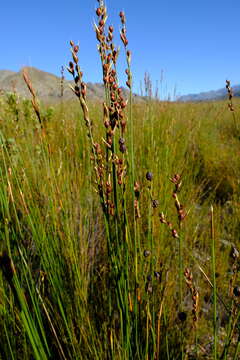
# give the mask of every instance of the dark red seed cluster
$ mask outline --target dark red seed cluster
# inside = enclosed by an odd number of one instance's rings
[[[186,215],[187,215],[183,205],[180,202],[178,198],[178,193],[180,190],[182,184],[181,177],[179,174],[175,174],[170,180],[175,186],[174,190],[172,195],[175,200],[175,206],[178,214],[179,224],[185,219]]]
[[[83,73],[82,73],[78,64],[79,60],[77,55],[79,51],[79,45],[75,45],[75,43],[71,40],[70,42],[72,55],[73,61],[70,61],[68,66],[67,69],[72,76],[75,84],[73,90],[75,94],[79,99],[81,98],[85,100],[86,100],[86,94],[87,90],[86,85],[84,82],[82,82]]]

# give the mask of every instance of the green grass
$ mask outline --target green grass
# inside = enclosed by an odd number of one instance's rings
[[[191,304],[187,287],[183,284],[183,309],[187,314],[187,320],[182,324],[177,320],[180,309],[179,290],[178,240],[172,237],[167,227],[158,220],[160,211],[177,227],[177,214],[172,197],[173,185],[169,179],[174,173],[182,174],[182,186],[179,197],[188,214],[181,228],[183,267],[190,267],[200,296],[197,332],[199,359],[203,354],[204,350],[211,341],[214,305],[212,289],[199,269],[199,265],[211,280],[212,275],[210,205],[214,204],[215,255],[216,279],[216,291],[229,307],[232,301],[227,288],[231,277],[229,257],[232,242],[238,247],[239,219],[239,166],[236,155],[239,151],[239,140],[231,129],[232,119],[223,102],[204,104],[182,104],[150,102],[133,106],[133,122],[135,138],[134,151],[136,180],[140,183],[139,207],[141,216],[137,221],[137,292],[135,286],[134,246],[129,242],[129,260],[121,256],[129,283],[129,296],[116,303],[115,282],[110,272],[109,253],[104,220],[95,187],[85,126],[77,105],[73,103],[55,108],[53,116],[46,125],[46,134],[43,138],[29,104],[29,116],[25,114],[26,104],[19,102],[19,121],[3,100],[1,111],[1,249],[12,258],[16,271],[13,286],[3,272],[1,276],[1,300],[0,305],[1,325],[1,358],[49,358],[57,353],[59,358],[99,359],[110,358],[153,358],[156,352],[158,321],[160,322],[160,336],[159,353],[163,358],[177,359],[181,346],[178,336],[180,328],[183,333],[183,348],[186,353],[195,342],[192,331]],[[227,319],[224,320],[222,304],[217,300],[217,338],[227,336]],[[94,103],[89,110],[94,121],[94,134],[101,134],[100,110]],[[159,201],[158,208],[152,208],[148,190],[149,184],[145,176],[147,171],[154,173],[151,188],[152,198]],[[131,205],[127,196],[128,225],[131,233]],[[129,310],[128,314],[119,312],[119,305]],[[161,281],[154,277],[154,271],[160,271]],[[234,338],[228,352],[235,352]],[[222,351],[222,342],[217,342],[218,354]],[[153,292],[146,292],[147,283],[152,287]],[[143,250],[150,250],[150,255],[145,258]],[[162,306],[160,321],[157,316]],[[129,342],[133,335],[134,347]],[[153,276],[150,284],[147,275]],[[130,299],[134,310],[130,311]],[[124,340],[127,330],[129,338]]]

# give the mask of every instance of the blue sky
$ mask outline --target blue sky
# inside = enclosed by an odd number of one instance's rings
[[[154,85],[157,81],[162,96],[173,93],[174,86],[178,94],[194,93],[224,87],[226,78],[230,79],[233,84],[240,84],[240,28],[239,24],[240,10],[240,0],[150,0],[146,1],[126,0],[119,1],[108,0],[109,24],[113,24],[115,29],[115,42],[121,44],[118,38],[120,23],[118,15],[120,10],[124,10],[126,14],[129,46],[133,54],[132,68],[134,77],[134,91],[139,91],[141,79],[143,80],[145,71],[150,73]],[[93,28],[97,0],[78,0],[64,1],[48,0],[35,1],[25,0],[19,1],[2,1],[0,17],[0,45],[1,49],[0,64],[0,69],[8,69],[18,71],[23,65],[33,66],[59,75],[61,65],[67,65],[70,58],[69,45],[70,38],[80,43],[80,63],[84,72],[86,81],[96,82],[101,81],[101,73]],[[124,72],[124,58],[120,58],[119,71]],[[161,73],[163,73],[163,82],[160,86]],[[124,73],[120,78],[123,83]]]

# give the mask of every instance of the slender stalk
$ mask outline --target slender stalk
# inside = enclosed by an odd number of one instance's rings
[[[216,268],[215,247],[215,241],[214,220],[214,210],[212,204],[210,209],[211,219],[211,235],[212,255],[211,259],[212,261],[212,273],[213,281],[212,279],[213,287],[213,335],[214,339],[213,356],[214,360],[217,360],[217,298],[216,277]]]
[[[183,248],[182,237],[183,236],[179,235],[178,243],[179,249],[179,269],[179,297],[180,307],[180,311],[182,311],[183,307],[183,261],[182,257],[183,253]]]
[[[179,294],[180,312],[184,311],[183,310],[183,261],[182,257],[183,249],[182,237],[180,233],[178,241],[179,249],[179,275],[178,273],[179,279]],[[183,360],[184,358],[184,340],[183,329],[183,325],[182,323],[180,328],[181,334],[181,359]]]
[[[239,357],[238,358],[238,354],[240,347],[240,337],[238,337],[237,345],[236,346],[234,355],[233,360],[237,360]]]

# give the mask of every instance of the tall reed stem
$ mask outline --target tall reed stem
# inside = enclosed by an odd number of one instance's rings
[[[212,282],[213,286],[213,335],[214,339],[213,356],[214,360],[217,360],[217,298],[216,277],[216,268],[215,247],[215,240],[214,219],[214,210],[212,204],[210,209],[211,223],[211,236],[212,254],[212,258],[211,256],[212,262],[212,274],[213,278]]]

